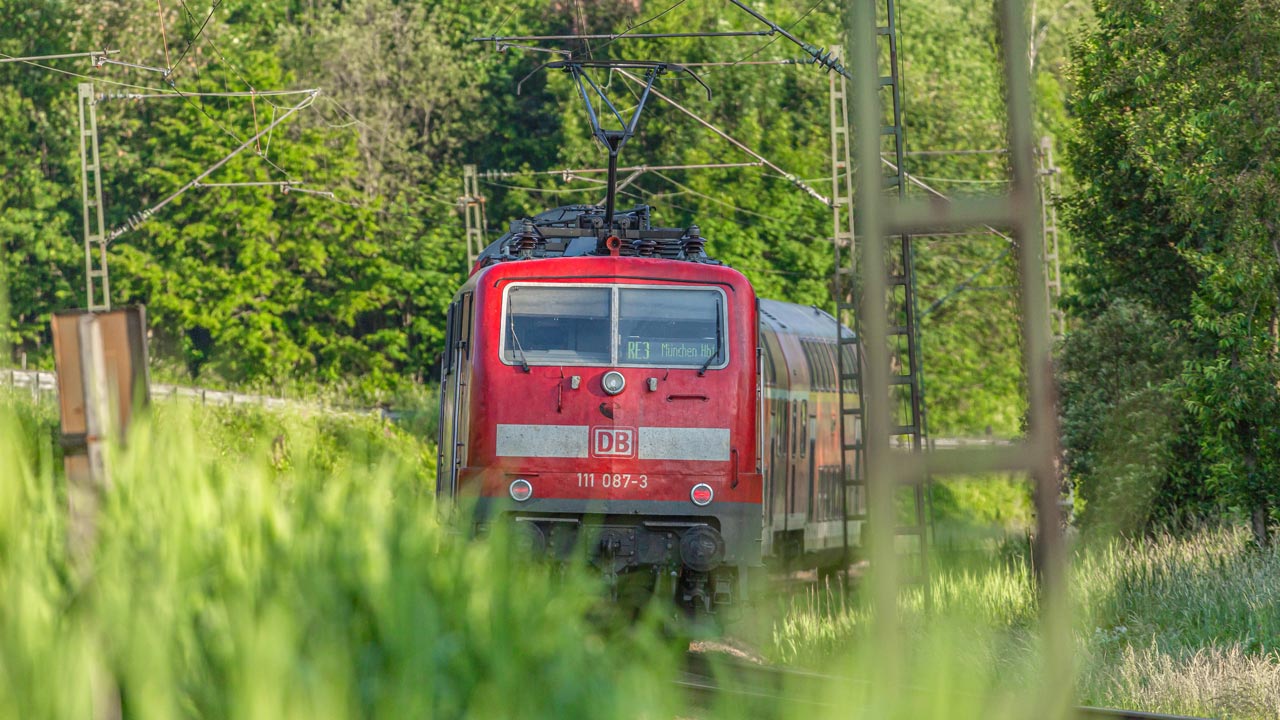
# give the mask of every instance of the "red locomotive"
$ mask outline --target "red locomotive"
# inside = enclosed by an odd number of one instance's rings
[[[836,359],[835,320],[818,309],[758,299],[744,275],[708,257],[698,228],[650,228],[648,207],[606,215],[596,206],[569,206],[521,221],[483,253],[449,308],[446,352],[442,361],[439,493],[474,504],[477,524],[511,522],[517,539],[534,555],[561,558],[582,550],[611,578],[637,580],[689,608],[710,611],[738,600],[769,555],[827,560],[842,548]]]

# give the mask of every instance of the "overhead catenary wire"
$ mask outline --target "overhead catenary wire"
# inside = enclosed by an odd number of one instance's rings
[[[176,69],[195,42],[203,33],[206,27],[223,0],[214,0],[214,1],[209,11],[193,38],[188,39],[171,72]]]
[[[614,41],[622,39],[663,39],[696,38],[749,37],[761,37],[771,35],[770,31],[743,31],[695,31],[660,33],[649,33],[585,34],[540,35],[522,36],[495,36],[470,38],[472,42],[488,42],[504,44],[516,42],[540,42],[608,40],[596,48],[601,49]]]
[[[331,104],[344,114],[351,118],[352,122],[361,126],[368,130],[377,134],[381,137],[381,134],[366,122],[362,120],[334,99],[326,95],[321,98]]]
[[[577,187],[543,188],[526,186],[504,183],[480,177],[479,181],[491,186],[515,190],[525,191],[537,194],[553,194],[583,192],[596,192],[596,187]]]
[[[926,180],[932,182],[940,182],[962,184],[1006,184],[1012,181],[1006,178],[1002,179],[981,179],[951,178],[930,176],[912,175],[921,180]]]
[[[918,151],[910,151],[903,154],[910,156],[941,156],[964,155],[997,154],[1008,154],[1008,148],[997,148],[993,149],[962,149],[940,150]]]
[[[228,128],[205,110],[202,104],[197,103],[177,88],[176,84],[171,83],[172,89],[188,103],[235,141],[241,142],[241,138],[233,131]],[[265,156],[259,150],[256,154],[265,162],[277,171],[287,177],[291,177],[290,173]],[[318,88],[302,103],[310,103],[319,92]],[[261,137],[266,132],[258,132],[255,126],[255,140]]]
[[[693,119],[720,137],[749,155],[780,174],[789,182],[826,206],[831,207],[832,203],[831,199],[822,194],[798,177],[786,171],[757,152],[708,121],[656,89],[651,89],[650,93]],[[637,84],[644,85],[643,81],[625,70],[619,69],[618,73],[625,78]]]
[[[249,99],[255,133],[259,128],[259,119],[257,109],[257,89],[247,80],[234,63],[228,60],[211,37],[204,36],[204,40],[217,56],[240,80],[250,91]],[[184,0],[179,0],[184,11],[193,23],[195,18]],[[258,153],[262,155],[261,141],[256,146]],[[201,30],[197,35],[197,39],[203,35],[204,26],[202,24]],[[224,89],[227,88],[224,71]],[[210,18],[206,18],[206,25]],[[209,17],[213,16],[211,11]]]
[[[809,64],[809,61],[805,59],[789,58],[765,60],[753,61],[749,60],[727,61],[684,62],[678,63],[684,67],[718,67],[751,66],[782,65],[798,65]]]
[[[641,165],[616,168],[617,172],[650,171],[665,171],[703,169],[721,169],[751,167],[759,167],[764,164],[759,161],[754,162],[728,163],[710,163],[667,165]],[[550,176],[607,173],[609,168],[582,168],[576,169],[537,171],[510,171],[488,170],[481,174],[482,177],[499,178],[507,178],[521,176]]]
[[[54,67],[24,58],[15,57],[0,52],[0,61],[18,62],[36,67],[44,70],[61,74],[91,82],[123,87],[132,89],[158,93],[167,92],[162,88],[156,88],[95,77]]]
[[[1012,253],[1016,245],[1010,244],[997,256],[970,275],[944,296],[935,301],[919,315],[921,319],[930,315],[949,300],[969,288],[974,281],[991,270]]]
[[[572,51],[556,48],[527,45],[511,43],[504,43],[500,42],[495,44],[495,49],[499,52],[504,52],[509,49],[515,49],[552,54],[567,58],[571,58],[573,55]]]
[[[489,35],[494,35],[502,30],[510,20],[510,19],[516,15],[520,8],[519,3],[512,3],[511,11],[507,14],[497,28],[490,32]]]
[[[246,187],[288,187],[300,185],[302,181],[285,180],[287,181],[252,181],[230,182],[199,182],[195,183],[194,188],[223,188]]]
[[[165,198],[143,210],[132,215],[127,222],[113,229],[107,236],[107,243],[112,242],[126,232],[139,226],[152,216],[186,192],[196,186],[213,173],[247,149],[264,134],[294,114],[313,103],[320,90],[317,91],[286,111],[267,128],[258,132],[252,137]]]
[[[108,65],[113,65],[152,72],[166,76],[170,73],[167,69],[123,61],[110,59],[106,57],[100,57],[97,62],[97,66]]]
[[[947,202],[952,202],[952,198],[914,176],[908,173],[902,172],[903,177],[907,179],[909,183],[924,190],[927,193]],[[1012,237],[988,224],[981,224],[987,231],[1003,239],[1012,246],[1015,244]],[[881,161],[896,173],[899,169],[895,163],[882,156]]]
[[[121,50],[109,50],[105,49],[101,51],[69,53],[16,57],[0,54],[0,64],[15,62],[34,64],[39,61],[80,58],[91,58],[97,63],[100,59],[104,59],[110,55],[119,54]]]
[[[289,181],[254,181],[232,182],[196,182],[191,189],[245,188],[271,187],[280,189],[283,194],[306,194],[319,196],[353,207],[361,207],[358,203],[339,199],[334,191],[328,190],[316,190],[300,187],[301,181],[287,180]]]
[[[787,222],[777,217],[740,207],[726,201],[721,200],[691,188],[669,177],[661,172],[655,171],[653,174],[670,184],[682,190],[683,191],[727,208],[733,211],[766,219],[778,222]]]
[[[850,74],[837,59],[834,53],[823,48],[804,42],[791,33],[789,29],[780,26],[740,0],[729,0],[730,3],[747,13],[770,28],[770,34],[777,34],[801,48],[811,58],[813,63],[821,65],[846,77],[851,78]],[[812,8],[804,14],[807,16]]]
[[[170,90],[166,91],[161,89],[153,93],[98,93],[97,101],[126,100],[173,99],[180,99],[184,96],[190,98],[230,98],[255,96],[260,97],[274,97],[310,94],[316,92],[316,88],[306,88],[290,90],[243,91],[207,92],[195,92]]]
[[[618,36],[633,34],[633,31],[657,20],[683,5],[688,0],[678,0],[660,12],[644,20],[637,24],[631,25]],[[619,38],[613,38],[602,44],[598,49],[602,50],[609,45],[616,41]]]
[[[169,89],[144,86],[85,75],[42,64],[26,57],[17,57],[0,53],[0,62],[20,62],[42,69],[97,83],[143,91],[139,93],[100,94],[96,100],[125,99],[135,100],[178,97],[186,101],[233,139],[239,142],[240,137],[211,115],[199,104],[192,101],[191,97],[226,97],[251,96],[265,94],[254,91],[247,93],[185,93],[178,88],[171,78],[167,78]],[[43,59],[56,59],[86,57],[95,57],[97,66],[106,63],[150,70],[160,73],[164,71],[146,66],[107,59],[106,53],[116,54],[120,51],[105,50],[101,52],[60,54],[56,56],[34,56]],[[275,96],[318,93],[318,89],[268,91],[264,93]],[[259,152],[259,157],[288,178],[288,172]]]
[[[168,70],[112,59],[122,51],[105,48],[100,51],[50,54],[21,57],[0,53],[0,63],[23,63],[44,70],[88,81],[143,92],[99,94],[94,102],[106,99],[125,99],[180,98],[193,106],[241,145],[194,179],[160,202],[130,217],[128,221],[107,235],[108,243],[141,223],[186,191],[195,187],[248,187],[259,183],[202,183],[203,179],[247,148],[250,143],[259,143],[263,135],[267,135],[269,142],[271,132],[290,115],[310,105],[319,94],[319,89],[258,91],[240,76],[250,88],[250,92],[198,93],[185,93],[178,89],[171,76],[172,67]],[[280,107],[273,104],[273,120],[265,129],[259,129],[255,110],[255,135],[248,141],[244,141],[214,118],[200,105],[193,102],[192,97],[226,97],[287,96],[306,93],[307,98],[277,117],[275,111]],[[164,75],[169,88],[157,88],[90,76],[35,62],[39,61],[90,58],[96,68],[108,64],[154,72]],[[357,203],[340,200],[334,192],[296,188],[298,182],[290,177],[287,181],[261,184],[281,187],[284,192],[294,191],[322,196],[339,203],[359,207]],[[200,29],[190,40],[179,60],[201,35],[221,0],[216,0]],[[259,147],[258,156],[288,178],[289,173],[265,156]],[[228,65],[232,65],[209,40],[215,51]],[[161,2],[157,0],[158,11],[163,12]]]
[[[256,88],[246,79],[238,66],[227,58],[210,36],[203,36],[204,40],[223,63],[227,65],[236,76],[252,91],[256,91]],[[195,18],[184,0],[179,0],[181,7],[191,23],[194,24]]]
[[[773,34],[768,41],[764,42],[754,50],[736,61],[732,61],[727,63],[729,67],[740,65],[758,64],[765,61],[750,61],[750,59],[756,56],[775,42],[781,35]],[[816,0],[799,18],[788,25],[786,29],[791,31],[805,20],[824,0]],[[791,61],[785,64],[810,64],[810,59]]]

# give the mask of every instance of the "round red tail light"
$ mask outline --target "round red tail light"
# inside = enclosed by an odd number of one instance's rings
[[[530,483],[524,479],[518,479],[511,483],[509,490],[511,497],[518,502],[523,502],[532,497],[533,489]]]
[[[691,500],[695,505],[702,506],[706,506],[713,500],[714,494],[713,489],[705,483],[701,483],[694,486],[691,490],[690,496]]]

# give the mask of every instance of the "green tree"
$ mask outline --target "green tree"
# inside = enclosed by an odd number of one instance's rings
[[[1079,47],[1077,104],[1081,130],[1073,147],[1083,190],[1074,200],[1071,221],[1080,240],[1078,310],[1094,317],[1121,297],[1143,301],[1159,318],[1186,333],[1185,361],[1173,392],[1194,420],[1189,427],[1200,473],[1227,502],[1252,515],[1259,542],[1268,542],[1267,519],[1280,497],[1274,479],[1280,469],[1280,447],[1273,418],[1278,405],[1277,318],[1280,308],[1280,236],[1276,220],[1280,206],[1280,99],[1275,86],[1280,68],[1280,17],[1270,0],[1242,0],[1208,5],[1181,0],[1108,0],[1095,3],[1100,25]]]
[[[17,355],[33,354],[36,361],[47,351],[47,330],[51,312],[84,302],[84,283],[78,161],[74,161],[76,150],[74,85],[51,81],[47,72],[25,64],[11,63],[0,66],[0,275],[7,286],[11,313],[0,326],[0,343],[7,343]],[[13,57],[63,52],[73,18],[69,2],[36,3],[0,1],[0,52]]]

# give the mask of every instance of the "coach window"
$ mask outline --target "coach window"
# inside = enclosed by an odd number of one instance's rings
[[[800,405],[798,401],[793,400],[791,403],[791,424],[790,431],[791,453],[793,457],[799,455],[799,434],[800,430],[799,409]]]
[[[507,311],[504,323],[505,337],[503,348],[503,360],[511,364],[525,362],[539,364],[607,364],[611,361],[610,336],[612,312],[612,291],[608,287],[522,286],[510,287],[507,297]]]
[[[838,367],[840,372],[848,376],[854,375],[860,371],[857,353],[848,345],[839,346],[838,359]],[[855,382],[852,377],[848,377],[840,381],[845,392],[857,392],[857,388]]]
[[[806,457],[809,442],[808,437],[808,433],[809,425],[808,421],[807,400],[801,400],[801,413],[800,417],[801,429],[801,449],[800,453],[801,457]]]
[[[825,390],[836,390],[836,385],[834,356],[832,352],[833,345],[824,342],[819,344],[820,355],[822,367],[823,384],[822,387]]]

